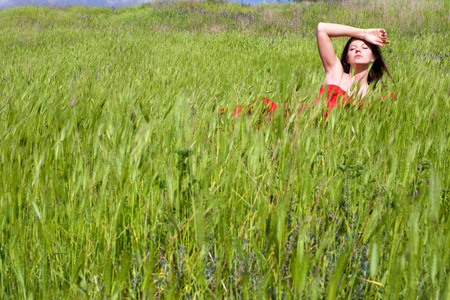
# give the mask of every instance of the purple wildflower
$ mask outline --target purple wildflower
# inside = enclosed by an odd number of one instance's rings
[[[336,222],[337,224],[339,219],[339,218],[332,215],[332,213],[329,213],[329,217],[333,220],[333,218]]]
[[[393,58],[396,60],[399,58],[397,57]]]
[[[419,166],[416,168],[420,171],[421,170],[421,166]]]
[[[409,197],[414,197],[412,196],[416,197],[418,194],[418,190],[414,190],[410,195]]]
[[[273,44],[274,42],[275,41],[271,40],[270,43]]]

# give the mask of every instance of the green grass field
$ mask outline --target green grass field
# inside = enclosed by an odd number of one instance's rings
[[[161,2],[117,9],[73,6],[64,8],[25,6],[0,10],[0,299],[201,299],[205,298],[274,299],[450,299],[450,113],[450,9],[448,1],[346,1],[259,4],[251,6],[225,2]],[[323,107],[311,108],[324,76],[314,36],[318,21],[342,23],[363,28],[384,27],[392,44],[382,49],[394,80],[386,78],[362,108],[334,109],[325,120]],[[251,114],[231,115],[235,105],[245,105],[262,96],[293,108],[309,102],[308,110],[286,115],[282,108],[272,115],[259,113],[265,109],[259,101]],[[347,39],[334,39],[335,50],[340,53]],[[397,95],[393,100],[380,97],[393,92]]]

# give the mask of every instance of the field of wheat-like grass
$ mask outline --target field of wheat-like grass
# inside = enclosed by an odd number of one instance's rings
[[[122,8],[22,6],[0,10],[0,299],[201,299],[205,298],[272,299],[447,299],[450,295],[450,81],[450,15],[447,1],[358,1],[353,0],[247,5],[225,2],[159,2]],[[385,27],[391,42],[382,51],[393,78],[384,78],[361,108],[334,109],[324,118],[325,107],[313,105],[325,74],[316,47],[315,30],[319,21],[341,23],[364,28]],[[261,100],[255,103],[251,113],[231,114],[236,105],[246,105],[263,96],[284,107],[271,115]],[[336,52],[342,51],[346,38],[334,39]],[[395,92],[395,98],[381,96]],[[295,109],[309,103],[302,112]]]

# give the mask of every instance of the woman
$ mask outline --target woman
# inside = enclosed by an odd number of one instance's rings
[[[373,84],[374,88],[385,72],[391,77],[378,46],[382,46],[389,43],[385,29],[362,29],[344,25],[328,23],[319,23],[317,27],[317,43],[319,52],[326,74],[317,99],[316,100],[316,105],[326,92],[327,109],[324,116],[328,115],[329,110],[337,104],[338,105],[354,101],[355,97],[364,98],[370,91],[370,84]],[[332,37],[345,37],[343,36],[351,37],[344,48],[340,61],[335,53],[331,40]],[[270,113],[275,112],[277,105],[269,99],[262,98]],[[254,102],[246,107],[240,106],[236,107],[233,113],[233,116],[246,109],[250,113],[249,109]],[[307,106],[306,104],[300,107],[300,110]]]
[[[389,72],[378,47],[390,42],[384,29],[361,29],[344,25],[327,23],[319,23],[317,27],[317,43],[319,52],[326,74],[319,95],[320,97],[327,90],[327,105],[328,109],[340,103],[337,98],[341,97],[343,102],[349,102],[353,97],[364,98],[370,91],[369,86],[373,83],[375,86],[385,72],[390,76]],[[340,61],[336,55],[331,40],[332,37],[340,37],[345,36],[351,37],[344,48]]]

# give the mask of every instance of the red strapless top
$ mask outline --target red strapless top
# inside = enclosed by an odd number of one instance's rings
[[[342,102],[346,102],[350,100],[350,98],[344,90],[340,87],[336,85],[322,85],[320,89],[319,94],[316,100],[316,105],[318,101],[321,97],[322,97],[326,90],[327,92],[326,98],[327,100],[327,107],[332,107],[336,105],[338,98],[342,99]]]
[[[325,92],[327,92],[326,96],[327,104],[327,109],[325,113],[325,116],[327,116],[329,112],[333,107],[337,105],[339,107],[346,104],[351,103],[355,101],[355,99],[353,99],[349,96],[347,94],[340,86],[336,85],[330,85],[325,85],[321,86],[318,97],[316,99],[316,105]],[[362,106],[362,100],[358,105],[359,107]]]

